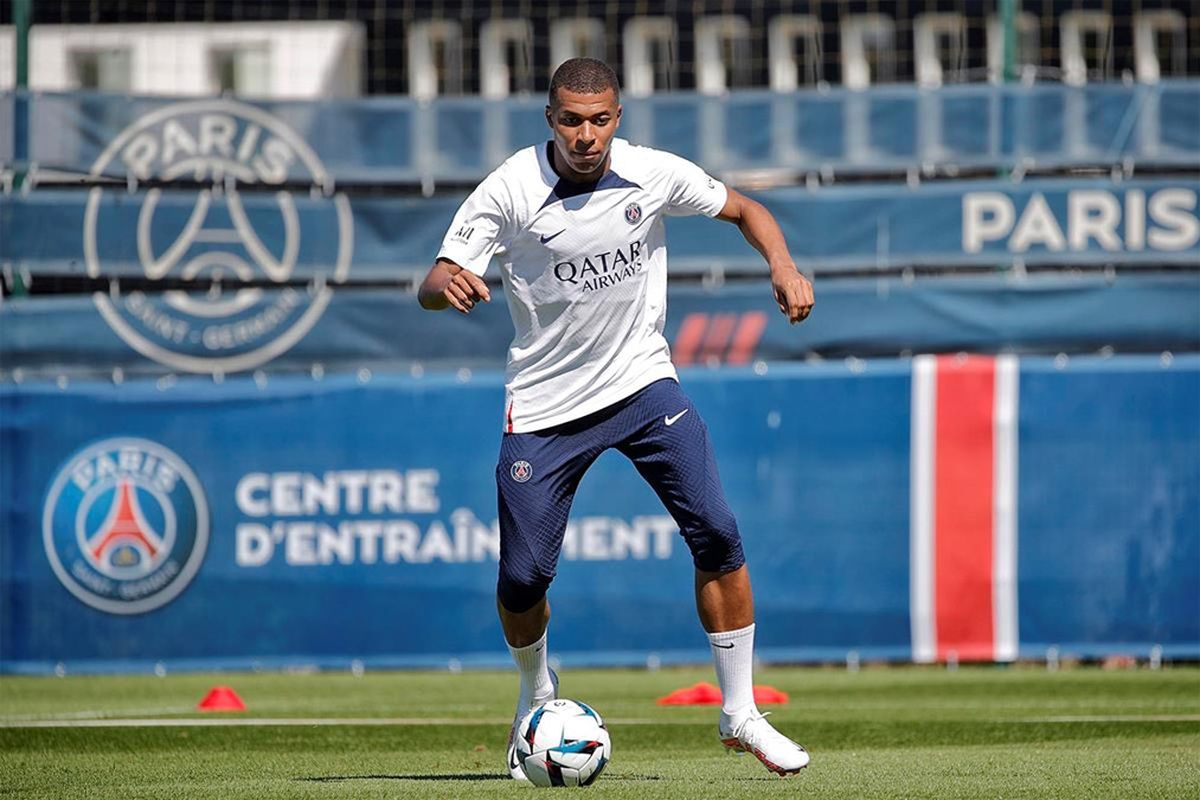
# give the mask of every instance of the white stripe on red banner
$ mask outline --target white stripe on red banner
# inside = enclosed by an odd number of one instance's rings
[[[1013,357],[960,356],[917,356],[913,362],[912,407],[910,546],[910,606],[913,660],[920,662],[971,660],[1012,660],[1017,653],[1016,554],[1017,359]]]
[[[933,565],[934,443],[935,439],[936,357],[923,355],[913,358],[911,405],[910,488],[910,611],[913,661],[920,663],[930,663],[936,660],[936,632],[934,626]]]
[[[993,602],[995,651],[993,657],[995,661],[1013,661],[1018,657],[1017,588],[1017,503],[1019,398],[1019,362],[1015,355],[1000,355],[996,360],[994,427],[994,453]]]

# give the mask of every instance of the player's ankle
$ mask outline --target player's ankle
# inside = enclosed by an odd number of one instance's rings
[[[723,707],[720,714],[720,728],[722,732],[732,734],[736,732],[747,720],[759,715],[758,710],[754,704],[748,704],[740,707],[729,709]]]

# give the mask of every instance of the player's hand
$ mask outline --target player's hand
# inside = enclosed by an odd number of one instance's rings
[[[467,269],[462,269],[454,274],[450,282],[443,291],[443,295],[451,306],[463,314],[468,314],[479,301],[490,302],[490,292],[484,281],[479,276]]]
[[[809,315],[815,302],[812,284],[805,276],[792,267],[772,271],[772,281],[775,298],[782,313],[787,316],[792,324],[805,320]]]

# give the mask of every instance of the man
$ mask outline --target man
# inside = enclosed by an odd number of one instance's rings
[[[752,752],[773,772],[792,775],[809,763],[807,751],[775,730],[753,704],[753,602],[738,529],[724,496],[706,426],[679,386],[665,337],[666,263],[664,215],[701,213],[734,223],[768,262],[776,303],[793,324],[806,319],[814,303],[811,283],[797,271],[776,221],[763,206],[726,187],[685,159],[614,138],[621,116],[617,76],[605,63],[592,59],[570,59],[553,75],[546,114],[553,140],[519,151],[486,178],[458,210],[434,265],[418,291],[422,308],[467,313],[491,296],[482,276],[495,254],[516,331],[508,355],[503,441],[497,471],[500,531],[498,610],[505,636],[522,679],[509,747],[509,767],[514,779],[523,777],[513,758],[512,732],[528,710],[557,696],[557,677],[547,668],[548,587],[555,574],[571,503],[582,474],[605,449],[615,448],[630,458],[676,520],[694,558],[697,612],[709,637],[723,699],[718,735],[727,747]]]

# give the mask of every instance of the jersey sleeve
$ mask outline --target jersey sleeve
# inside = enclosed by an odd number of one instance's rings
[[[727,187],[720,181],[707,174],[702,168],[690,161],[671,154],[661,154],[664,158],[664,165],[669,173],[669,194],[666,212],[671,215],[703,214],[711,217],[717,215],[724,207],[728,197]]]
[[[504,246],[511,226],[511,204],[501,178],[497,173],[493,173],[480,184],[458,209],[444,238],[437,257],[447,259],[478,275],[485,273],[493,255]]]

